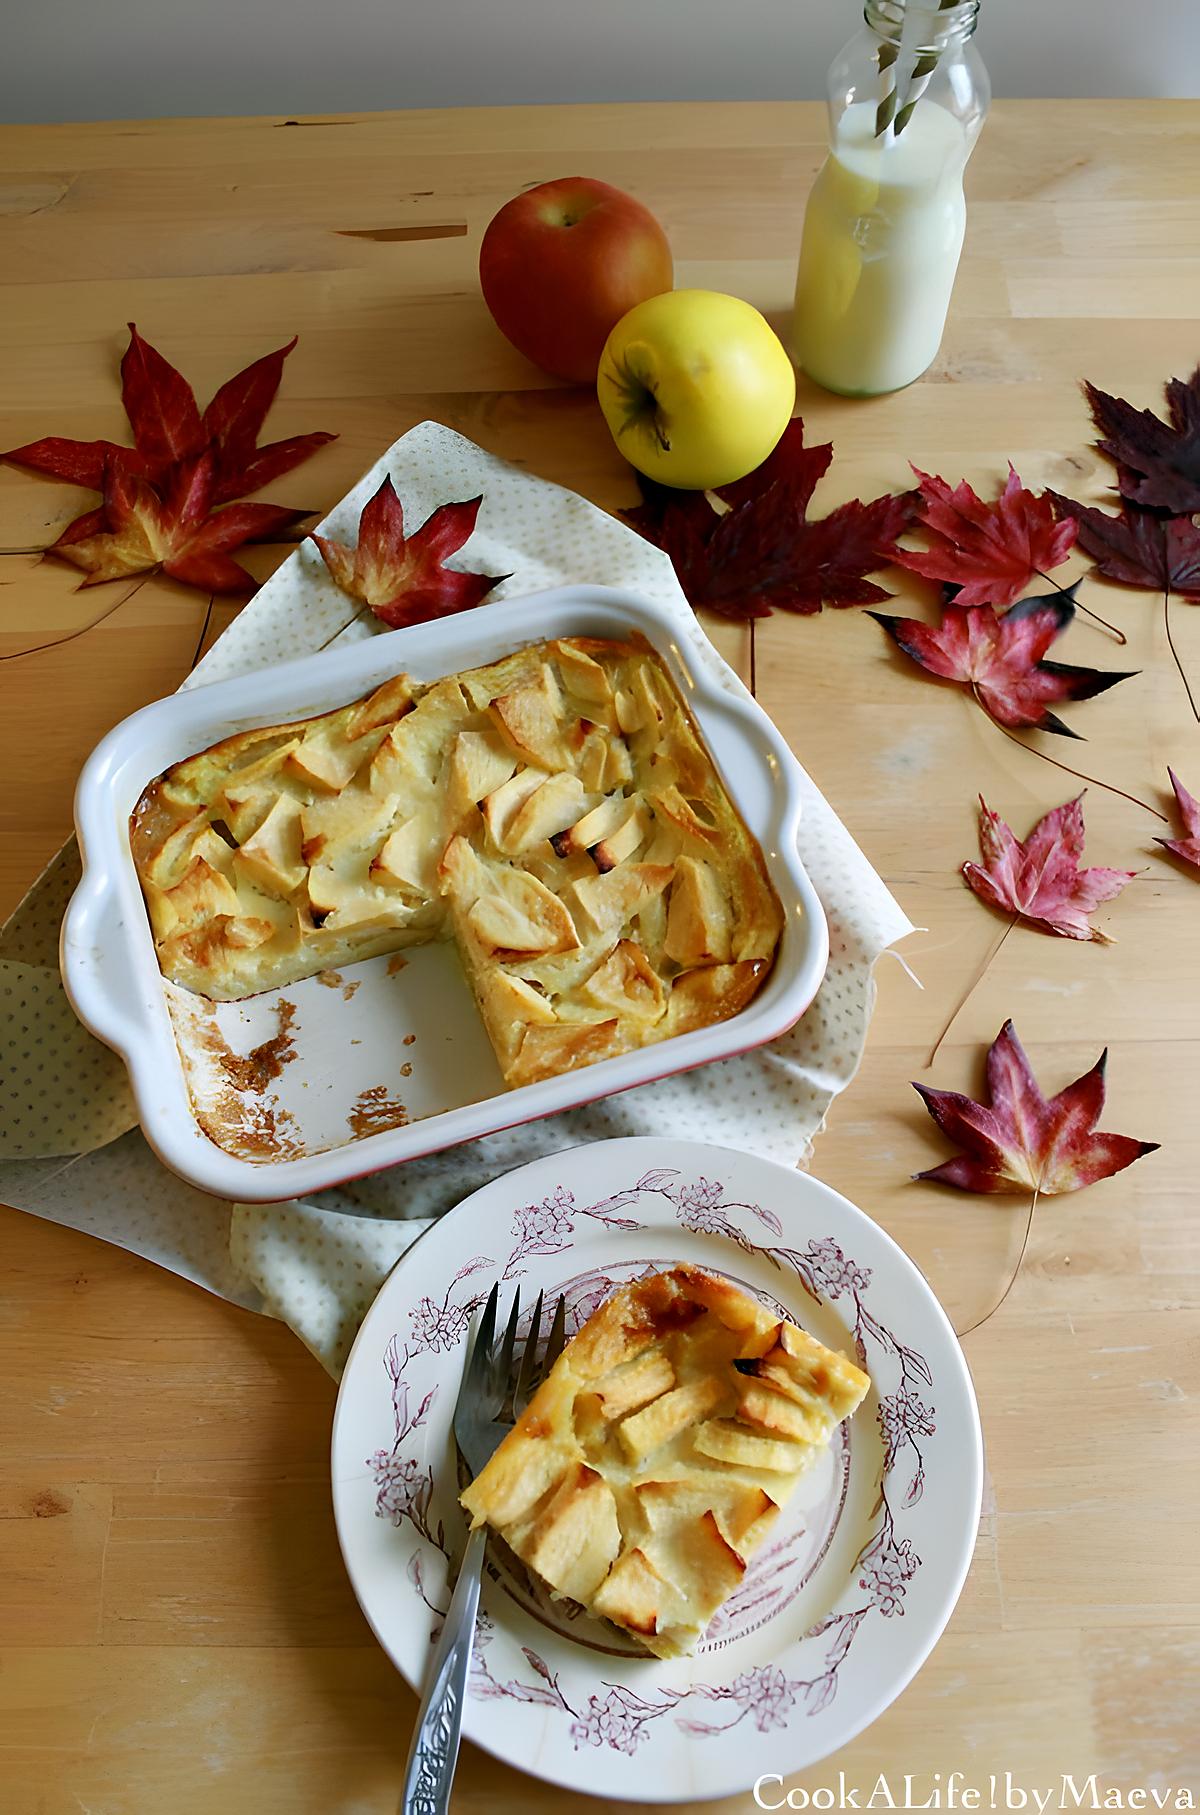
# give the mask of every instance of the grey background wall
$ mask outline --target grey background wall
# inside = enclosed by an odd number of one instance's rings
[[[0,7],[0,120],[21,121],[255,113],[327,113],[427,106],[584,100],[814,97],[821,93],[825,67],[861,16],[858,0],[156,0],[9,0]],[[983,0],[980,41],[999,95],[1200,95],[1200,0]]]

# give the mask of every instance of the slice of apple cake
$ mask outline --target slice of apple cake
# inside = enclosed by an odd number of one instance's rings
[[[240,733],[177,764],[146,788],[131,818],[131,842],[162,970],[174,982],[216,1000],[233,1000],[373,955],[448,936],[456,942],[508,1086],[517,1086],[732,1015],[752,999],[770,969],[784,920],[759,850],[736,810],[662,661],[645,641],[572,638],[527,647],[494,663],[423,684],[396,675],[363,700],[299,722]]]
[[[750,1558],[804,1471],[826,1449],[835,1426],[854,1412],[871,1384],[865,1372],[788,1321],[781,1321],[730,1281],[684,1264],[616,1289],[566,1347],[525,1412],[460,1498],[474,1525],[487,1522],[557,1597],[568,1597],[634,1635],[656,1656],[676,1656],[692,1650],[718,1608],[741,1583]]]

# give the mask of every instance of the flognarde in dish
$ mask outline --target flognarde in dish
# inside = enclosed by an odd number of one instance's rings
[[[859,1406],[871,1382],[862,1370],[788,1321],[782,1321],[729,1281],[687,1265],[615,1289],[566,1347],[525,1412],[460,1499],[475,1525],[486,1522],[557,1597],[567,1597],[633,1635],[660,1658],[691,1652],[718,1608],[741,1583],[749,1561],[803,1472],[828,1446],[833,1429]]]
[[[752,999],[770,970],[784,920],[759,848],[736,811],[665,667],[647,641],[635,635],[627,641],[570,637],[528,647],[491,664],[424,684],[398,674],[364,699],[305,721],[242,732],[175,765],[145,789],[131,817],[131,843],[162,971],[173,982],[215,1000],[235,1000],[364,958],[441,938],[454,938],[507,1085],[514,1088],[734,1015]]]

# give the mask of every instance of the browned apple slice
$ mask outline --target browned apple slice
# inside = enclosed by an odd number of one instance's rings
[[[238,896],[226,877],[203,856],[196,856],[175,886],[164,890],[147,890],[147,900],[152,926],[156,939],[162,939],[176,933],[189,930],[202,922],[220,915],[233,916],[240,912]]]
[[[578,699],[599,704],[607,702],[613,698],[612,685],[605,667],[576,643],[568,638],[551,644],[564,683]]]
[[[410,678],[402,673],[387,680],[351,709],[346,720],[344,734],[351,741],[356,741],[372,731],[399,719],[414,708]]]
[[[596,843],[591,852],[598,870],[605,873],[633,856],[644,843],[650,831],[650,818],[640,801],[634,800],[627,815],[615,829]]]
[[[501,848],[513,855],[520,855],[562,833],[588,805],[588,797],[578,778],[571,771],[563,771],[547,780],[526,798],[505,826]]]
[[[613,1491],[596,1471],[581,1461],[572,1467],[532,1526],[524,1560],[558,1593],[585,1603],[605,1579],[622,1543]]]
[[[724,891],[713,868],[701,860],[681,854],[676,863],[674,880],[670,892],[664,948],[667,956],[684,968],[727,962],[730,956],[731,934],[729,906]]]
[[[630,1631],[650,1636],[672,1623],[672,1612],[679,1599],[655,1569],[641,1549],[635,1547],[624,1551],[592,1598],[593,1611]]]
[[[355,744],[318,732],[307,732],[289,755],[285,768],[302,782],[331,793],[338,793],[348,784],[365,759],[365,752]]]
[[[744,960],[736,963],[700,967],[680,975],[672,983],[667,1010],[667,1025],[672,1035],[708,1025],[737,1013],[752,999],[770,965],[764,960]]]
[[[506,1082],[513,1088],[583,1067],[612,1055],[620,1050],[619,1021],[612,1019],[597,1023],[558,1023],[553,1026],[530,1026],[526,1028],[516,1058],[506,1069]]]
[[[561,857],[588,850],[617,829],[630,815],[632,807],[622,794],[614,794],[598,803],[572,824],[568,824],[554,841],[556,853]]]
[[[481,983],[489,1011],[499,1020],[508,1020],[528,1024],[552,1025],[558,1020],[553,1006],[547,997],[522,977],[497,969]]]
[[[481,800],[484,823],[494,846],[501,851],[507,851],[507,831],[514,817],[526,800],[548,780],[548,770],[535,766],[528,766],[520,769]]]
[[[718,1375],[703,1376],[671,1390],[627,1418],[617,1428],[623,1449],[631,1461],[637,1462],[646,1458],[688,1426],[706,1417],[731,1399],[730,1388]]]
[[[662,981],[651,966],[642,948],[634,940],[621,940],[581,986],[580,993],[584,1000],[603,1009],[610,1009],[648,1024],[657,1021],[665,1011],[666,997]]]
[[[480,894],[466,914],[466,923],[484,950],[492,953],[541,954],[564,952],[577,948],[580,942],[569,911],[555,894],[529,873],[497,866],[490,878],[486,892]]]
[[[555,771],[569,766],[572,752],[565,735],[566,715],[562,696],[549,665],[543,662],[536,680],[522,685],[492,700],[490,708],[505,737],[519,756],[548,770]]]
[[[481,730],[464,730],[455,737],[450,753],[446,774],[446,796],[448,812],[456,818],[481,803],[512,776],[518,760],[493,729]]]
[[[740,1389],[740,1400],[736,1415],[739,1421],[771,1437],[793,1441],[822,1444],[827,1441],[835,1420],[826,1407],[815,1402],[808,1407],[800,1404],[752,1377],[743,1377]]]
[[[435,895],[438,884],[437,848],[434,810],[427,808],[406,821],[391,832],[380,850],[371,860],[369,872],[373,879],[387,883],[393,882],[424,896]]]
[[[677,1384],[674,1369],[667,1355],[660,1349],[653,1349],[599,1379],[594,1390],[604,1417],[613,1420],[633,1412],[671,1390]]]
[[[659,866],[642,863],[626,863],[607,873],[578,879],[563,892],[568,904],[584,918],[590,932],[603,937],[618,936],[629,921],[647,902],[667,888],[673,873],[672,866]]]
[[[269,895],[286,896],[294,892],[304,880],[307,868],[303,860],[301,848],[301,810],[298,802],[286,795],[278,795],[262,824],[234,853],[233,862],[236,870]]]
[[[730,1465],[771,1472],[794,1474],[820,1453],[819,1446],[760,1436],[730,1421],[716,1420],[699,1425],[693,1439],[694,1447],[700,1454]]]

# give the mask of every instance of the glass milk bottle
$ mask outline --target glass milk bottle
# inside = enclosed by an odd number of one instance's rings
[[[986,72],[972,41],[980,0],[866,0],[865,25],[845,47],[828,73],[830,150],[809,198],[804,223],[796,295],[792,349],[806,374],[831,391],[862,396],[885,393],[909,384],[925,371],[939,350],[966,227],[963,170],[985,119],[990,93]]]

